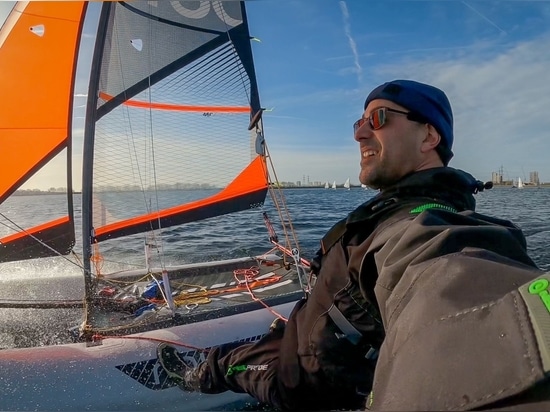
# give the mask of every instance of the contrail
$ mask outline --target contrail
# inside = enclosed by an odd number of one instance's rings
[[[344,22],[344,27],[345,33],[349,41],[350,47],[352,51],[354,58],[354,64],[357,72],[359,83],[362,83],[362,68],[359,62],[359,58],[357,50],[356,44],[351,34],[351,30],[349,22],[349,14],[346,3],[345,1],[340,1],[339,3],[342,11]]]
[[[465,2],[467,1],[462,1],[463,4],[469,8],[478,15],[490,24],[501,32],[501,33],[506,35],[507,34],[506,31],[501,28],[495,23],[488,18],[477,10],[467,3]]]

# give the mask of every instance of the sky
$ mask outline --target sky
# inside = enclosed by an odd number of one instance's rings
[[[379,84],[398,78],[427,82],[445,91],[451,102],[455,118],[453,156],[450,166],[468,171],[480,180],[491,180],[491,173],[503,169],[505,179],[521,178],[528,181],[530,171],[538,171],[541,182],[550,181],[550,1],[509,0],[503,1],[477,0],[251,0],[246,2],[251,35],[261,40],[252,44],[262,106],[271,110],[264,113],[265,137],[280,181],[338,181],[341,185],[349,176],[352,184],[359,184],[358,178],[360,157],[357,143],[353,140],[352,125],[362,114],[365,97]],[[82,135],[86,82],[82,75],[75,91],[75,155]],[[84,65],[89,61],[94,39],[92,24],[87,24],[83,38],[81,74],[86,72]],[[31,181],[25,187],[50,188],[62,166],[54,162],[44,181]],[[0,2],[0,24],[11,7],[12,2]],[[81,164],[77,159],[74,172],[75,188],[80,186],[79,168]]]

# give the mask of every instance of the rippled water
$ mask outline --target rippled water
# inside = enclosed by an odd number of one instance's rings
[[[550,270],[550,188],[538,188],[514,189],[507,187],[496,187],[475,195],[478,212],[500,218],[510,220],[523,230],[527,240],[528,251],[533,260],[543,269]],[[375,192],[356,188],[352,190],[298,189],[285,191],[289,206],[291,210],[303,249],[305,254],[310,255],[317,249],[318,242],[325,232],[334,223],[367,199],[373,196]]]
[[[283,241],[283,233],[277,223],[276,209],[269,197],[263,209],[251,210],[174,228],[165,229],[162,233],[162,245],[166,256],[165,265],[260,254],[271,248],[262,215],[266,210],[275,226],[279,239]],[[476,195],[478,212],[513,221],[524,230],[530,255],[541,268],[550,270],[550,188],[539,188],[517,189],[498,187]],[[374,195],[374,191],[355,188],[351,190],[311,189],[286,189],[284,193],[303,256],[310,259],[318,248],[319,240],[330,227],[354,208]],[[0,265],[0,278],[36,276],[55,276],[61,274],[80,274],[74,258],[66,259],[42,259],[38,262],[14,262]],[[100,248],[106,260],[106,269],[119,268],[115,262],[143,264],[143,236],[135,236],[124,240],[117,239],[103,243]],[[34,219],[43,211],[45,204],[62,201],[62,196],[15,197],[13,210],[20,210],[15,216],[27,216]],[[80,235],[78,235],[76,253],[80,252]],[[81,201],[77,196],[76,205]]]

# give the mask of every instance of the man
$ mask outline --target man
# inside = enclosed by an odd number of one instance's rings
[[[198,369],[187,368],[172,346],[159,345],[159,361],[183,389],[214,393],[230,390],[245,392],[280,409],[353,409],[363,407],[368,392],[367,407],[374,409],[464,409],[508,406],[538,398],[545,374],[550,371],[550,308],[550,295],[546,289],[550,276],[543,275],[526,253],[526,242],[520,230],[509,222],[476,214],[473,195],[486,187],[467,173],[446,166],[453,155],[453,118],[450,103],[441,89],[409,80],[393,80],[374,89],[366,98],[363,117],[354,124],[355,139],[359,144],[361,156],[360,182],[381,191],[338,223],[321,239],[321,248],[311,267],[318,279],[310,296],[297,304],[284,328],[276,328],[255,344],[214,348]],[[267,364],[266,370],[227,373],[233,364]]]
[[[411,410],[528,409],[549,410],[550,386],[544,375],[550,371],[550,301],[547,289],[550,274],[542,274],[527,255],[525,240],[520,230],[508,222],[467,211],[456,213],[449,209],[430,208],[411,220],[402,219],[385,226],[357,255],[372,260],[362,265],[359,278],[362,290],[372,291],[379,308],[386,335],[380,351],[372,392],[367,404],[370,409]],[[423,93],[425,100],[415,98],[410,90],[428,90],[425,85],[403,81],[395,81],[376,88],[366,100],[364,118],[368,118],[371,127],[362,125],[363,119],[356,127],[356,139],[360,144],[362,155],[361,181],[385,189],[398,175],[405,176],[396,186],[411,184],[435,186],[448,185],[451,193],[456,172],[448,168],[438,168],[429,151],[436,149],[445,165],[452,142],[452,120],[450,108],[436,91]],[[404,162],[404,150],[418,155],[416,171],[410,175],[411,166]],[[444,109],[437,118],[418,108],[423,104]],[[382,107],[387,107],[387,119],[383,115]],[[356,256],[352,251],[350,261]]]

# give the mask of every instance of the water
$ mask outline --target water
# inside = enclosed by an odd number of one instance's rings
[[[162,230],[162,244],[165,265],[256,255],[266,252],[271,246],[262,216],[263,211],[267,211],[282,244],[284,238],[273,203],[269,196],[264,207],[182,226]],[[513,221],[524,230],[530,255],[541,268],[550,270],[550,197],[550,188],[530,188],[521,190],[502,187],[498,187],[476,195],[478,212]],[[285,189],[284,194],[300,246],[302,257],[311,258],[317,249],[320,239],[331,226],[358,205],[374,195],[374,191],[357,188],[350,190],[327,190],[323,188]],[[0,280],[21,277],[72,275],[81,276],[79,257],[51,258],[25,262],[13,262],[0,265]],[[143,235],[136,235],[127,240],[116,239],[102,243],[100,250],[105,259],[104,271],[128,268],[134,265],[144,266]],[[64,196],[59,195],[14,196],[2,206],[2,213],[9,213],[11,218],[22,223],[21,219],[39,223],[38,217],[54,208],[54,204],[64,202]],[[77,230],[79,230],[80,196],[75,197],[77,221]],[[81,252],[81,239],[78,233],[75,251],[78,256]]]
[[[264,254],[271,246],[261,212],[266,211],[272,220],[281,243],[284,239],[273,203],[269,197],[263,209],[251,210],[179,227],[165,229],[162,233],[162,244],[167,265]],[[59,257],[0,264],[0,299],[37,299],[39,294],[44,299],[80,299],[83,293],[83,280],[81,268],[80,234],[75,248],[76,256]],[[496,188],[476,195],[478,211],[497,217],[511,220],[524,230],[530,255],[540,268],[550,271],[550,188],[528,189]],[[376,192],[357,188],[351,190],[311,189],[286,189],[284,193],[300,246],[302,257],[311,258],[317,250],[320,239],[331,226],[360,204],[373,196]],[[67,329],[80,323],[81,313],[77,310],[0,309],[0,348],[33,346],[64,343],[69,339]],[[103,272],[144,265],[143,236],[136,236],[126,239],[116,239],[102,243],[100,250],[105,260]],[[27,219],[36,224],[40,223],[38,217],[64,203],[64,196],[56,195],[14,196],[3,204],[1,211],[15,220]],[[59,281],[52,283],[50,279],[59,276],[67,277],[63,290],[51,290],[51,285],[59,285]],[[80,215],[80,197],[76,196],[76,215]],[[81,226],[77,219],[77,230]]]

